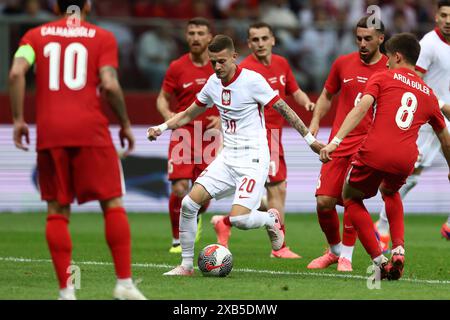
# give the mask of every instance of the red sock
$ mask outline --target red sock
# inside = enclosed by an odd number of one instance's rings
[[[171,224],[172,232],[172,237],[175,239],[179,239],[179,224],[180,214],[181,208],[182,198],[177,196],[173,193],[171,193],[169,200],[169,212]]]
[[[398,246],[404,246],[404,213],[402,201],[399,193],[398,192],[393,195],[383,195],[383,199],[385,203],[385,207],[386,213],[389,223],[392,242],[392,247],[395,248]]]
[[[200,208],[199,213],[200,214],[205,213],[208,208],[210,204],[210,201],[209,201],[206,203]]]
[[[224,224],[231,227],[232,225],[230,221],[230,216],[226,216],[223,220]]]
[[[336,209],[328,210],[329,211],[324,211],[317,209],[319,223],[323,232],[324,232],[328,242],[331,245],[335,245],[341,242],[339,226],[339,218]]]
[[[361,200],[344,200],[344,205],[345,209],[348,213],[359,238],[366,251],[371,257],[373,259],[381,255],[382,254],[381,249],[374,230],[373,223],[368,211]]]
[[[108,209],[104,212],[105,228],[105,234],[108,245],[112,254],[114,264],[116,273],[118,279],[122,279],[131,278],[131,240],[130,229],[125,209],[121,207]]]
[[[61,214],[52,214],[47,216],[46,231],[46,238],[49,249],[57,276],[60,288],[62,289],[67,287],[67,281],[70,275],[67,271],[71,263],[72,243],[68,227],[69,219]]]
[[[354,246],[356,242],[357,237],[357,233],[353,226],[348,212],[345,209],[344,213],[343,222],[343,236],[342,241],[343,245],[348,246]]]

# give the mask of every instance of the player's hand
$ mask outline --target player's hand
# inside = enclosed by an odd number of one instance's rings
[[[320,154],[321,149],[325,147],[325,145],[319,141],[316,141],[310,145],[310,147],[315,153]]]
[[[156,138],[162,134],[162,133],[160,129],[156,127],[151,127],[147,129],[147,139],[150,141],[154,141],[158,139]]]
[[[30,150],[29,149],[23,142],[23,138],[25,138],[25,141],[27,145],[29,145],[30,142],[29,137],[29,130],[27,124],[24,122],[15,122],[14,124],[13,135],[13,139],[15,146],[19,149],[26,151]]]
[[[206,118],[210,121],[209,122],[206,127],[206,129],[210,129],[214,128],[220,130],[221,130],[221,124],[220,117],[218,116],[209,116]]]
[[[316,104],[312,102],[310,102],[305,105],[305,109],[310,112],[313,112],[315,108]]]
[[[315,137],[317,138],[317,135],[319,131],[319,124],[312,121],[310,124],[309,129],[310,133]]]
[[[326,163],[332,160],[331,154],[336,150],[338,146],[336,144],[332,143],[331,143],[327,145],[322,149],[320,151],[320,160],[324,163]]]
[[[133,133],[132,135],[131,127],[129,125],[121,127],[119,134],[119,136],[122,149],[123,148],[125,148],[126,141],[128,142],[128,146],[124,153],[122,155],[123,157],[127,157],[134,149],[135,143],[135,139]]]

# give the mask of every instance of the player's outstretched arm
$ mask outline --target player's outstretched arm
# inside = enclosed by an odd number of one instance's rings
[[[134,150],[135,140],[131,130],[131,125],[127,113],[125,101],[122,89],[119,82],[116,69],[111,66],[105,66],[100,69],[101,89],[105,92],[106,98],[110,106],[118,118],[121,126],[119,133],[119,137],[123,148],[125,147],[125,143],[127,140],[128,144],[127,150],[122,155],[126,157]]]
[[[156,140],[158,136],[160,136],[165,130],[170,129],[174,129],[178,128],[187,124],[200,115],[206,111],[206,107],[199,106],[194,102],[191,106],[184,111],[180,112],[176,114],[171,118],[162,124],[152,127],[148,128],[147,133],[147,138],[151,141]]]
[[[449,168],[449,174],[448,176],[450,181],[450,135],[448,131],[448,128],[445,128],[445,129],[438,133],[437,132],[437,136],[441,144],[443,154],[445,158]]]
[[[283,99],[279,99],[272,107],[283,116],[290,125],[294,128],[304,137],[306,141],[313,151],[319,154],[320,150],[324,145],[315,139],[313,135],[309,131],[305,124],[299,117],[287,104]]]
[[[330,93],[324,88],[315,105],[313,116],[310,125],[309,130],[316,138],[318,133],[321,119],[328,113],[331,108],[331,104],[333,96],[331,93]]]
[[[27,145],[29,143],[29,132],[28,127],[24,120],[24,100],[26,85],[26,74],[31,66],[29,62],[24,57],[17,57],[19,58],[14,58],[12,66],[9,73],[9,91],[13,121],[14,126],[13,135],[13,140],[16,147],[23,150],[27,151],[28,147],[21,141],[24,137]]]
[[[370,107],[372,106],[375,100],[371,95],[365,94],[355,108],[353,108],[351,112],[348,113],[338,132],[329,144],[320,151],[320,160],[325,163],[332,160],[331,155],[337,148],[342,141],[361,121],[365,116]]]
[[[296,102],[297,103],[304,106],[306,110],[310,112],[314,111],[315,107],[315,103],[313,103],[305,92],[300,89],[299,89],[293,93],[292,96]]]
[[[450,121],[450,104],[444,104],[444,105],[441,109],[441,110],[443,114],[447,119],[448,120]]]
[[[163,117],[164,121],[168,120],[176,114],[170,110],[170,106],[171,94],[161,89],[156,101],[156,107],[158,111],[161,115]]]

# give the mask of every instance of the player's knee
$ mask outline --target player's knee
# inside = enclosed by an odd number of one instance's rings
[[[329,197],[323,197],[319,196],[316,198],[317,210],[320,211],[329,211],[334,209],[336,205],[337,201],[336,199]]]
[[[179,180],[175,181],[172,185],[172,193],[176,196],[180,198],[182,198],[186,196],[189,190],[189,181],[184,179],[183,180]]]
[[[48,214],[52,215],[53,214],[61,214],[67,217],[68,219],[70,216],[70,205],[62,205],[55,201],[50,201],[48,202],[47,203],[47,210]]]
[[[200,205],[193,201],[189,195],[187,195],[183,198],[182,203],[181,213],[185,218],[189,219],[193,219],[191,218],[196,217],[200,207]]]
[[[110,209],[118,208],[123,207],[123,202],[121,197],[117,197],[111,199],[100,201],[100,204],[102,208],[103,212],[105,212]]]

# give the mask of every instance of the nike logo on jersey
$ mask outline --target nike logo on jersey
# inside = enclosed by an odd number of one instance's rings
[[[224,114],[226,114],[231,111],[229,110],[224,110]]]
[[[247,199],[251,197],[247,196],[244,196],[240,195],[239,198],[240,199]]]
[[[343,79],[344,84],[345,83],[349,82],[353,80],[353,78],[349,79]]]
[[[190,83],[183,83],[182,87],[185,89],[191,86],[192,84],[193,86],[193,82],[188,82]]]

